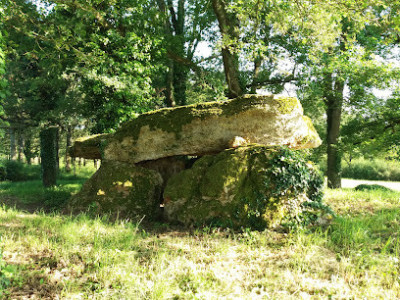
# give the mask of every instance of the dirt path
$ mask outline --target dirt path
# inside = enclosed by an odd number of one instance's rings
[[[363,180],[349,179],[342,179],[342,187],[345,188],[353,188],[361,184],[376,184],[384,186],[393,190],[400,191],[400,182],[380,181]]]

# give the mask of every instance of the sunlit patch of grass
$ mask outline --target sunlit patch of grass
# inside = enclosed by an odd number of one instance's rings
[[[357,191],[353,189],[336,189],[334,190],[326,189],[325,202],[332,207],[335,212],[339,215],[369,214],[373,214],[378,211],[384,209],[394,209],[400,206],[400,192],[394,191],[368,190],[370,191]]]

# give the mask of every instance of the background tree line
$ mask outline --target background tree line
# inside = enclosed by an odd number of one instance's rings
[[[64,148],[70,145],[73,137],[90,133],[111,132],[126,120],[133,118],[139,113],[163,107],[232,98],[248,93],[282,93],[288,88],[301,100],[307,114],[311,115],[325,141],[324,145],[313,153],[315,159],[320,160],[326,152],[328,185],[333,188],[340,187],[341,161],[359,155],[391,151],[397,159],[400,145],[399,72],[398,68],[400,32],[399,1],[346,1],[220,0],[204,1],[182,0],[93,0],[87,1],[73,0],[40,1],[2,0],[1,4],[0,69],[0,97],[2,101],[1,127],[4,141],[2,153],[12,159],[24,158],[28,163],[39,153],[39,136],[45,144],[47,128],[52,128],[50,147],[55,160],[59,159],[60,139]],[[387,91],[380,97],[379,90]],[[211,52],[204,55],[205,47]]]

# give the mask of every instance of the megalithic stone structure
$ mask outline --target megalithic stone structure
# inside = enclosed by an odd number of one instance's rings
[[[78,140],[70,150],[71,156],[95,159],[101,158],[111,161],[118,161],[134,163],[181,155],[200,156],[207,154],[215,154],[232,147],[238,142],[242,145],[249,144],[259,144],[267,146],[274,146],[285,145],[292,149],[314,148],[320,145],[321,141],[310,119],[303,115],[303,110],[299,101],[295,98],[276,98],[272,96],[245,95],[236,99],[218,102],[210,102],[174,108],[167,108],[143,114],[136,118],[123,124],[113,135],[100,135]]]

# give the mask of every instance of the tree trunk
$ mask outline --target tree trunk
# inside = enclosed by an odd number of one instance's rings
[[[65,162],[65,171],[68,173],[72,172],[71,171],[71,158],[68,154],[69,147],[71,147],[72,143],[72,126],[67,126],[66,139],[66,145]]]
[[[166,86],[165,101],[165,105],[168,107],[174,107],[176,103],[174,97],[174,62],[171,60],[169,60],[169,67],[168,72],[166,78]]]
[[[223,40],[230,41],[229,45],[222,44],[222,54],[224,66],[224,70],[226,79],[228,86],[228,98],[235,98],[243,94],[243,91],[241,87],[239,76],[239,61],[238,54],[233,52],[234,43],[239,40],[239,21],[237,17],[233,13],[229,13],[226,9],[225,5],[224,0],[212,0],[213,9],[216,16],[218,20],[220,30]]]
[[[60,169],[60,165],[59,148],[60,132],[61,131],[57,130],[56,135],[56,162],[57,174],[59,174]]]
[[[16,158],[16,146],[15,133],[15,129],[11,127],[10,127],[9,131],[10,137],[10,160],[15,160]]]
[[[26,160],[29,166],[30,164],[31,166],[33,156],[32,149],[32,138],[29,136],[28,136],[25,141],[24,146],[24,153]]]
[[[334,189],[341,188],[341,162],[342,154],[338,146],[338,143],[340,134],[341,116],[342,112],[343,96],[344,82],[340,80],[336,80],[334,87],[330,86],[331,89],[329,93],[326,97],[327,109],[326,113],[327,115],[327,175],[328,187]],[[328,80],[328,86],[333,80]]]
[[[250,93],[252,94],[256,94],[257,90],[257,78],[259,74],[260,69],[262,62],[262,61],[261,57],[259,57],[255,59],[254,63],[253,80],[251,85],[251,89]]]
[[[23,132],[22,134],[22,129],[19,129],[17,133],[17,139],[18,143],[17,152],[17,160],[20,162],[24,161],[23,160],[24,141]]]
[[[174,95],[175,103],[179,106],[183,106],[187,104],[186,97],[187,82],[188,72],[187,67],[179,64],[178,63],[174,63],[174,71],[173,75],[174,75],[173,81],[174,89]]]
[[[48,127],[50,128],[43,129],[40,133],[41,162],[42,178],[43,183],[44,187],[51,187],[56,185],[57,171],[57,145],[58,127]]]

